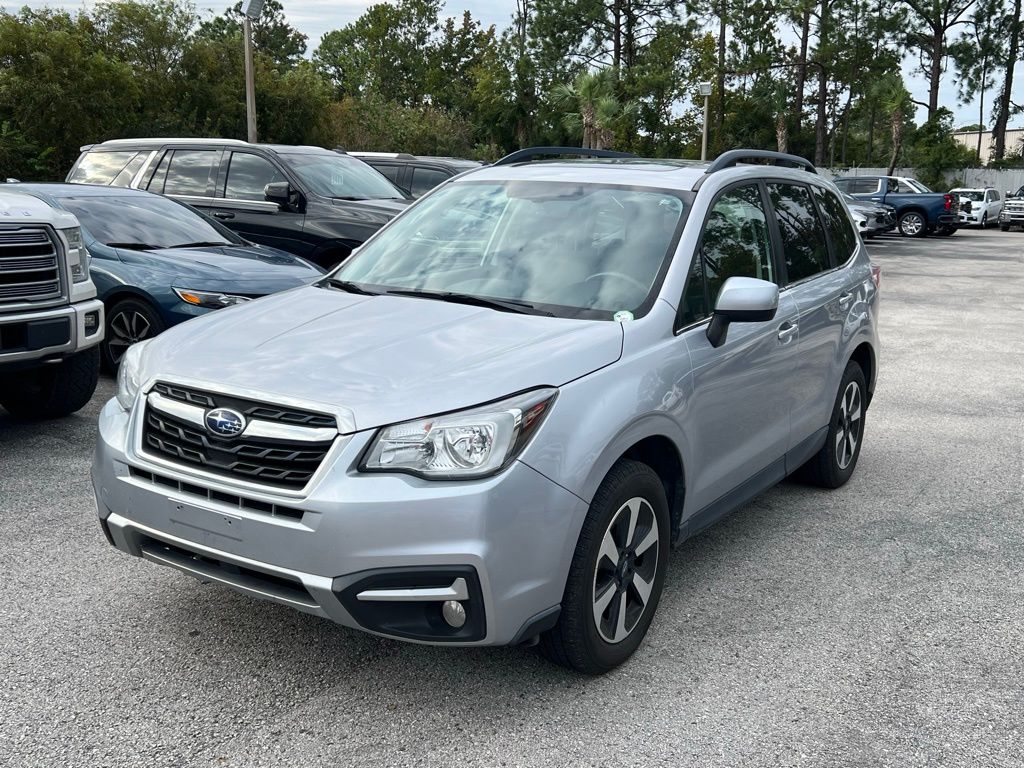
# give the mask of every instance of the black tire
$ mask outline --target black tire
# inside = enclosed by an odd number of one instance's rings
[[[27,371],[23,371],[0,380],[0,404],[14,417],[21,420],[53,419],[66,416],[84,407],[91,400],[97,385],[100,366],[100,354],[98,345],[69,357],[57,364],[49,364]]]
[[[988,225],[987,210],[983,215],[981,221],[980,226],[983,230],[984,229],[988,227]]]
[[[940,227],[936,230],[936,234],[940,236],[950,236],[956,233],[959,227]]]
[[[539,651],[551,661],[587,674],[602,674],[625,662],[641,644],[656,611],[667,569],[670,532],[669,512],[664,487],[658,476],[648,465],[632,460],[620,460],[612,468],[595,494],[579,537],[566,584],[557,625],[540,637]],[[615,568],[601,550],[607,534],[617,548],[617,539],[623,541]],[[619,640],[610,642],[601,635],[607,631],[618,634],[617,616],[624,606],[622,629],[627,633]],[[601,627],[595,616],[598,591],[610,597],[602,614]],[[627,503],[638,499],[633,539],[626,542],[632,508]],[[646,602],[635,582],[651,585]],[[658,540],[641,548],[655,530]],[[609,617],[607,624],[602,620],[606,613]]]
[[[126,350],[133,343],[154,337],[167,328],[156,309],[149,303],[141,299],[128,298],[117,301],[106,310],[106,332],[101,346],[103,366],[108,372],[115,373]]]
[[[858,363],[850,360],[845,371],[835,400],[824,447],[807,462],[797,470],[796,478],[809,484],[832,489],[842,486],[849,480],[855,469],[863,441],[867,396],[866,382],[863,371]],[[859,415],[854,419],[852,411],[847,413],[850,386],[856,388],[856,409]],[[855,443],[851,451],[847,437],[855,426]],[[844,445],[840,447],[840,433],[842,432]]]
[[[1008,232],[1010,229],[1010,225],[1008,224],[1000,224],[1000,230],[1003,232]]]
[[[898,220],[897,225],[901,235],[907,237],[923,237],[927,235],[928,229],[927,221],[922,213],[918,211],[911,210],[901,214]]]

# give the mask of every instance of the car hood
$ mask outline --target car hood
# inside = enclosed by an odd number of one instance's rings
[[[234,285],[236,292],[243,292],[240,287],[261,284],[277,286],[277,289],[309,283],[323,275],[320,268],[283,251],[265,246],[251,245],[239,246],[232,245],[190,248],[169,248],[146,251],[116,249],[118,257],[123,263],[140,265],[173,275],[177,286],[182,280],[191,281],[201,280],[203,284],[178,285],[199,289],[226,281]]]
[[[142,360],[141,380],[169,378],[230,392],[247,392],[262,399],[304,402],[312,408],[339,414],[348,429],[359,430],[470,407],[540,386],[559,386],[617,361],[622,351],[622,326],[615,322],[553,318],[509,313],[440,301],[392,296],[362,296],[310,286],[220,311],[172,328],[149,343]]]

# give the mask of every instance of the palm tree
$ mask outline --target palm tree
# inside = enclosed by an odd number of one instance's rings
[[[912,115],[914,106],[910,95],[905,86],[901,75],[897,73],[892,73],[883,77],[876,85],[876,92],[880,98],[883,113],[889,116],[892,149],[888,169],[888,175],[892,174],[897,163],[902,146],[904,124],[908,116]]]
[[[582,148],[606,149],[613,141],[616,127],[634,118],[638,110],[635,102],[621,103],[615,94],[616,76],[613,69],[581,73],[572,84],[558,84],[553,87],[551,97],[553,105],[563,112],[563,124],[570,133],[582,136]]]

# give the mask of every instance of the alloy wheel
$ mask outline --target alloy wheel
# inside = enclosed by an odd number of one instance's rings
[[[107,340],[111,359],[115,365],[119,364],[129,346],[150,337],[152,330],[152,325],[149,319],[142,313],[134,309],[125,309],[114,314],[110,321],[110,326],[111,337]]]
[[[924,220],[918,213],[908,213],[900,220],[900,229],[903,234],[910,236],[918,236],[924,227]]]
[[[861,433],[862,403],[861,391],[857,382],[853,381],[848,384],[840,402],[839,411],[837,415],[835,437],[835,450],[836,460],[840,469],[845,470],[850,464],[854,457]]]
[[[657,520],[651,504],[643,497],[634,497],[625,502],[612,517],[602,539],[593,579],[593,613],[595,624],[601,637],[608,643],[619,643],[629,636],[639,623],[650,600],[658,566],[659,534]]]

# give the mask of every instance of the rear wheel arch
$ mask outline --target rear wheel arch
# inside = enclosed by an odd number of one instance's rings
[[[855,362],[862,368],[866,384],[867,391],[866,398],[866,405],[869,405],[872,397],[875,385],[876,367],[876,358],[875,351],[869,342],[861,342],[854,350],[848,359]]]

